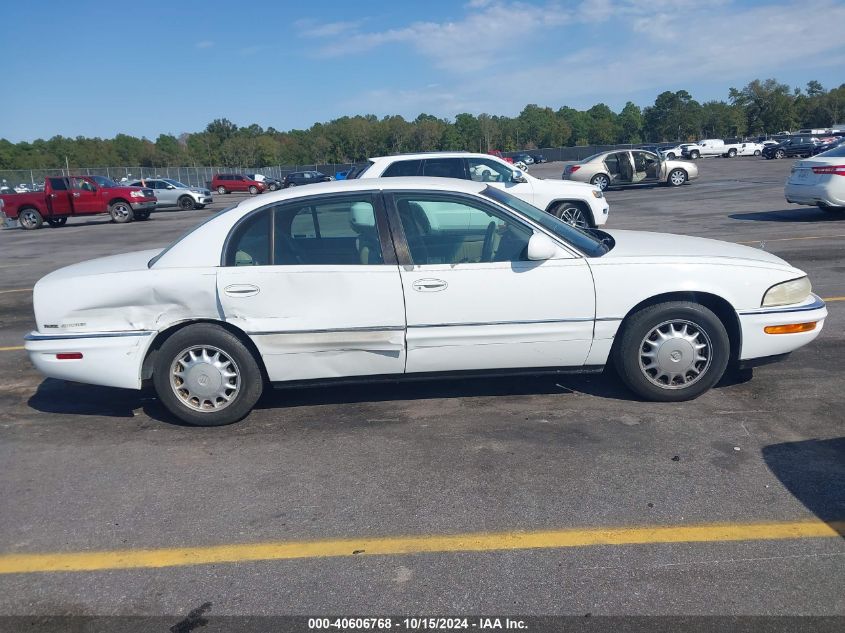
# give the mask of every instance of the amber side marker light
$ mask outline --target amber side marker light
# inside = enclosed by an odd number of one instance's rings
[[[806,332],[814,330],[816,327],[817,322],[808,322],[806,323],[790,324],[770,326],[764,327],[764,332],[768,334],[785,334]]]
[[[84,354],[76,352],[74,353],[56,353],[56,359],[61,360],[82,359]]]

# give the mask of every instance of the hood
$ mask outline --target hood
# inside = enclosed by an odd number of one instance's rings
[[[159,254],[162,249],[151,249],[104,257],[86,261],[61,268],[45,276],[42,280],[54,280],[100,274],[125,272],[129,271],[147,269],[149,260]]]
[[[740,264],[752,262],[782,269],[797,270],[782,259],[761,249],[717,240],[672,234],[622,230],[604,230],[615,239],[615,247],[599,259],[612,261],[622,258],[637,258],[641,257],[654,258],[700,259],[717,260],[721,263],[728,263],[733,260]]]

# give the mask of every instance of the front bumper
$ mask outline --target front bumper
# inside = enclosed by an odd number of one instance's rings
[[[595,204],[591,205],[591,209],[595,225],[597,227],[605,225],[608,219],[609,213],[609,206],[605,199],[603,198],[596,201],[602,204]]]
[[[786,354],[811,342],[820,334],[828,313],[824,301],[814,293],[806,302],[792,306],[781,306],[769,308],[763,308],[738,312],[742,337],[742,344],[739,359],[740,361]],[[816,322],[816,328],[810,331],[790,334],[768,334],[764,332],[764,327],[808,322]]]
[[[133,389],[141,389],[141,368],[145,354],[154,333],[145,331],[107,332],[74,335],[68,334],[47,335],[34,330],[25,337],[25,348],[33,365],[47,377],[97,385]],[[59,359],[56,354],[81,353],[82,359]]]
[[[134,211],[155,210],[157,202],[155,199],[151,201],[130,202],[130,205]]]

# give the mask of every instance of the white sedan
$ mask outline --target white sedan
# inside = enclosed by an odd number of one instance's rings
[[[804,205],[817,206],[826,211],[837,212],[845,212],[845,144],[807,159],[795,161],[785,187],[785,197],[788,202]]]
[[[458,372],[596,370],[612,362],[627,385],[640,397],[661,401],[688,401],[714,386],[729,364],[772,360],[814,340],[828,313],[803,272],[763,250],[699,238],[630,231],[579,230],[487,183],[429,178],[389,178],[333,182],[286,190],[248,200],[208,220],[165,249],[102,258],[62,268],[38,281],[33,294],[37,329],[25,338],[33,364],[48,377],[137,390],[151,380],[163,404],[178,418],[193,425],[220,425],[240,420],[254,407],[266,383],[295,385],[337,379],[375,380]]]

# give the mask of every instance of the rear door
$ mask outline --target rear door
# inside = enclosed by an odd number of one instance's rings
[[[47,179],[46,186],[47,191],[46,195],[48,206],[52,215],[62,216],[73,214],[73,207],[67,179],[63,177],[52,177]]]
[[[276,381],[403,373],[405,366],[405,310],[400,276],[379,193],[357,192],[353,194],[313,196],[262,208],[243,219],[229,237],[223,265],[217,272],[218,297],[225,320],[248,332],[261,354],[271,380]]]
[[[179,193],[174,186],[163,180],[152,180],[147,182],[147,186],[152,188],[157,199],[157,206],[174,206],[177,204],[177,200]]]

